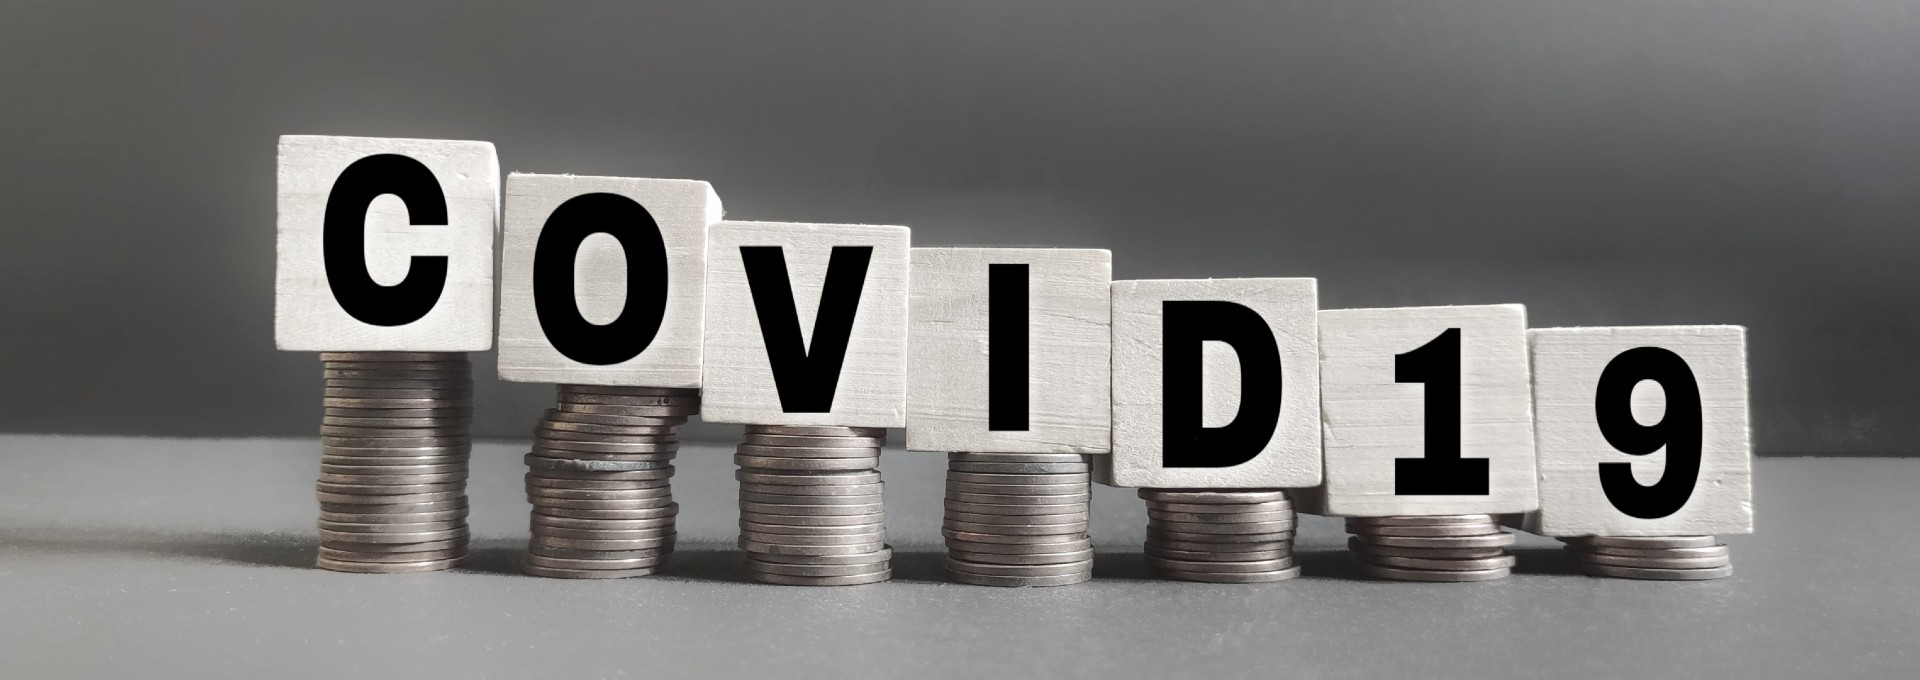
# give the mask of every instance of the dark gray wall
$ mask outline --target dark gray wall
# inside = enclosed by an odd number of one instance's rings
[[[598,3],[326,2],[8,2],[0,21],[0,431],[184,435],[287,435],[314,431],[320,374],[315,358],[272,350],[274,142],[284,132],[493,140],[507,170],[701,178],[715,183],[734,218],[910,224],[918,244],[1046,244],[1113,248],[1116,277],[1319,276],[1325,307],[1491,302],[1526,302],[1534,325],[1729,323],[1750,325],[1755,429],[1762,453],[1903,455],[1915,449],[1919,274],[1909,262],[1920,242],[1920,13],[1911,2],[1342,2],[612,2]],[[479,418],[485,435],[526,433],[548,390],[481,380]]]

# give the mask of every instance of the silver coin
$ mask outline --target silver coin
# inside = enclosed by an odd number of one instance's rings
[[[608,541],[631,542],[650,541],[656,543],[660,540],[677,535],[673,521],[666,521],[661,526],[645,529],[613,530],[579,529],[533,525],[532,536],[542,539],[542,544],[560,547],[586,547],[558,545],[544,539],[561,539],[587,541]]]
[[[640,396],[676,396],[696,398],[700,396],[700,390],[695,388],[658,387],[642,386],[563,383],[556,385],[557,394],[562,398],[566,395],[575,393]]]
[[[537,502],[541,499],[600,500],[651,500],[671,497],[671,489],[666,487],[650,489],[570,489],[534,486],[530,485],[524,488],[531,502]]]
[[[741,540],[764,544],[791,546],[823,546],[868,545],[875,543],[884,543],[886,539],[885,530],[864,534],[840,536],[836,535],[772,534],[741,530],[740,535]]]
[[[764,470],[844,471],[870,470],[878,466],[878,458],[781,458],[750,456],[736,454],[733,458],[735,464],[743,467]]]
[[[1629,557],[1670,558],[1709,558],[1730,556],[1729,548],[1723,544],[1708,547],[1692,548],[1644,549],[1619,548],[1607,546],[1574,546],[1569,549],[1582,552]]]
[[[1144,488],[1136,491],[1138,497],[1150,501],[1197,504],[1212,503],[1254,503],[1287,501],[1288,497],[1284,490],[1231,490],[1152,489]]]
[[[381,562],[355,562],[338,560],[319,556],[316,560],[316,567],[332,571],[354,573],[413,573],[445,570],[457,565],[462,558],[414,562],[385,563]]]
[[[1349,549],[1357,554],[1368,556],[1398,557],[1432,559],[1481,559],[1497,557],[1507,554],[1502,547],[1452,549],[1438,548],[1411,548],[1367,545],[1356,538],[1350,538],[1348,544]]]
[[[580,569],[584,570],[631,569],[641,569],[658,566],[666,562],[671,553],[661,553],[657,556],[642,558],[563,558],[531,553],[521,556],[524,562],[551,569]]]
[[[1045,453],[1002,453],[980,452],[949,452],[948,457],[950,462],[997,463],[1088,463],[1090,458],[1087,454]]]
[[[544,457],[530,453],[523,456],[523,462],[530,468],[545,470],[578,471],[583,472],[648,472],[659,471],[669,474],[673,468],[672,463],[645,461],[615,461]]]
[[[560,569],[541,566],[523,560],[520,566],[523,573],[528,575],[549,578],[576,579],[613,579],[646,576],[656,573],[659,567],[652,567],[629,569]]]
[[[875,439],[880,439],[886,436],[886,428],[858,427],[811,426],[765,425],[745,425],[745,431],[750,434],[757,434],[785,436],[832,437],[853,437]]]
[[[322,546],[318,551],[318,556],[331,560],[345,562],[382,563],[424,562],[457,559],[464,557],[467,553],[466,547],[439,550],[397,553],[366,553],[343,551]]]
[[[1020,565],[1043,565],[1088,562],[1093,558],[1094,552],[1090,549],[1066,552],[1009,554],[984,553],[949,549],[948,557],[968,562],[991,564]]]
[[[1195,561],[1172,559],[1155,556],[1146,556],[1146,560],[1153,569],[1187,573],[1264,573],[1280,571],[1292,568],[1295,565],[1291,556],[1260,560],[1238,561]]]
[[[1035,543],[987,543],[948,538],[945,543],[949,551],[977,555],[1003,555],[1007,556],[1022,555],[1068,554],[1092,550],[1090,538],[1083,536],[1068,536],[1046,537],[1060,540]],[[974,560],[992,562],[1003,560]]]
[[[867,515],[884,511],[884,503],[857,504],[851,505],[812,505],[772,504],[742,501],[739,507],[745,512],[796,517]]]
[[[323,502],[319,504],[321,512],[371,514],[404,514],[428,512],[440,512],[452,510],[463,510],[469,508],[469,500],[463,495],[456,495],[453,498],[437,501],[369,504],[362,502],[353,503]],[[378,500],[387,500],[383,497]]]
[[[535,434],[544,433],[552,434],[569,433],[586,436],[651,437],[677,437],[679,425],[650,425],[642,426],[597,424],[547,420],[542,419],[536,426]]]
[[[1504,547],[1513,544],[1515,540],[1514,534],[1500,533],[1491,535],[1464,537],[1403,537],[1381,536],[1360,536],[1354,537],[1363,543],[1376,546],[1407,548],[1430,548],[1455,549]]]
[[[356,485],[401,485],[405,486],[462,482],[468,478],[468,473],[462,469],[454,472],[431,474],[403,474],[369,475],[342,474],[322,472],[318,476],[318,481],[325,483]]]
[[[1145,504],[1149,512],[1176,513],[1201,516],[1206,518],[1198,521],[1216,521],[1218,515],[1232,515],[1274,513],[1297,514],[1291,502],[1237,504],[1223,503],[1211,504],[1165,503],[1149,501]]]
[[[851,484],[842,486],[828,485],[803,486],[747,483],[743,482],[740,486],[741,493],[749,493],[770,495],[815,497],[824,496],[868,496],[879,497],[884,490],[884,482],[877,482],[866,484]]]
[[[558,404],[558,410],[565,412],[605,415],[639,416],[660,418],[667,417],[686,417],[699,414],[698,406],[649,406],[588,403],[564,403]]]
[[[332,523],[344,525],[357,524],[399,524],[419,522],[439,522],[462,519],[468,516],[468,509],[462,509],[427,513],[351,513],[319,512],[319,520],[323,523]]]
[[[564,461],[605,461],[619,463],[640,463],[669,464],[677,459],[677,452],[631,453],[606,453],[553,450],[536,445],[529,454],[539,458]]]
[[[638,534],[627,535],[627,532],[645,532],[661,530],[673,531],[677,519],[673,514],[650,519],[622,520],[576,520],[602,523],[589,526],[569,526],[550,523],[552,519],[566,520],[571,518],[544,518],[537,514],[532,514],[529,526],[532,533],[564,537],[598,539],[632,539],[658,537]]]
[[[323,417],[367,418],[470,418],[474,411],[470,408],[420,409],[368,409],[325,407],[321,410]]]
[[[781,448],[826,449],[840,448],[877,449],[884,447],[886,443],[885,438],[875,437],[825,437],[780,435],[747,433],[743,439],[742,447],[758,450]],[[779,453],[767,452],[754,453],[742,451],[754,455],[784,455]]]
[[[374,446],[370,447],[324,446],[322,452],[324,457],[373,459],[380,458],[403,458],[469,456],[471,448],[470,442],[463,441],[459,443],[417,446]],[[369,462],[360,464],[374,464]]]
[[[329,364],[323,367],[323,379],[384,379],[395,378],[404,379],[424,376],[428,379],[452,379],[471,378],[472,372],[470,365],[446,364],[419,364],[415,365],[373,362],[343,362],[336,364]]]
[[[959,532],[982,533],[993,533],[1005,535],[1057,535],[1086,533],[1088,526],[1087,522],[1035,525],[990,524],[944,520],[943,528]]]
[[[973,484],[1000,485],[1081,485],[1089,483],[1090,475],[1086,473],[1034,474],[1000,474],[957,472],[949,471],[946,476],[949,483],[959,482]]]
[[[617,509],[554,507],[543,503],[535,507],[535,512],[545,515],[556,517],[584,519],[650,519],[658,516],[657,509],[666,505],[651,508]]]
[[[407,372],[395,371],[376,377],[349,377],[323,376],[323,386],[329,388],[362,389],[438,389],[471,387],[473,380],[470,372],[461,372],[457,371],[434,374],[415,371]]]
[[[368,543],[338,540],[322,540],[321,547],[345,552],[363,554],[417,553],[452,550],[465,550],[468,544],[468,536],[461,536],[453,539],[415,543]]]
[[[447,431],[452,431],[456,433],[471,431],[471,418],[467,416],[426,418],[395,418],[323,416],[322,423],[323,433],[332,436],[355,436],[351,434],[341,434],[342,431],[383,430],[415,430],[436,433]],[[328,429],[338,430],[335,432],[327,432]]]
[[[543,509],[561,509],[638,511],[665,507],[675,502],[668,496],[627,499],[579,499],[530,496],[528,501]]]
[[[879,494],[844,496],[812,495],[786,495],[742,492],[739,500],[772,505],[870,505],[884,503],[884,497]]]
[[[449,492],[464,492],[464,482],[407,484],[353,484],[333,482],[320,482],[316,484],[316,492],[323,493],[359,496],[411,496]]]
[[[1375,526],[1439,526],[1462,525],[1494,525],[1498,522],[1492,514],[1470,514],[1464,515],[1417,516],[1355,517],[1344,518],[1349,528],[1356,525]]]
[[[739,548],[748,552],[795,555],[845,555],[876,551],[884,548],[884,542],[878,542],[863,544],[823,546],[798,546],[767,543],[749,540],[743,537],[736,542]]]
[[[665,465],[657,469],[620,471],[541,468],[535,470],[539,477],[547,479],[569,479],[611,481],[666,480],[673,476],[675,469],[670,465]],[[529,459],[536,458],[528,455]]]
[[[548,409],[543,416],[544,421],[554,423],[558,422],[638,427],[676,427],[687,422],[688,416],[642,416],[594,413],[583,413],[564,411],[557,409]]]
[[[530,537],[530,544],[561,548],[589,550],[629,550],[659,547],[663,541],[673,538],[675,534],[670,531],[663,531],[658,536],[649,538],[620,540],[610,539],[578,539],[536,534]]]
[[[657,515],[649,518],[612,520],[608,519],[583,519],[551,516],[535,511],[530,514],[530,525],[566,528],[604,530],[629,530],[654,528],[670,525],[678,513],[678,504],[670,504],[659,509]]]
[[[1059,484],[983,484],[954,480],[950,478],[945,484],[945,489],[949,494],[957,492],[971,494],[1009,496],[1064,496],[1090,493],[1090,486],[1086,483]]]
[[[1515,565],[1516,559],[1511,555],[1472,559],[1445,559],[1398,557],[1356,552],[1356,557],[1363,563],[1402,569],[1440,571],[1480,571],[1496,569],[1509,569]]]
[[[319,359],[324,362],[334,362],[347,361],[351,362],[366,361],[391,362],[468,362],[468,355],[464,352],[434,352],[388,351],[375,351],[319,352]]]
[[[347,437],[321,436],[321,443],[326,451],[340,455],[357,455],[349,450],[360,449],[391,451],[438,448],[445,449],[466,449],[471,446],[472,440],[470,435],[455,436],[379,437]]]
[[[1259,524],[1279,522],[1292,523],[1296,516],[1293,511],[1279,512],[1213,513],[1201,513],[1171,512],[1148,509],[1149,520],[1182,524],[1209,524],[1216,525]]]
[[[377,465],[343,464],[328,462],[324,458],[319,470],[324,474],[347,475],[428,475],[466,472],[469,467],[467,459],[463,457],[452,462],[416,465],[387,464]]]
[[[1247,573],[1196,572],[1157,568],[1153,569],[1154,573],[1164,579],[1208,583],[1237,584],[1278,582],[1297,578],[1300,574],[1300,566],[1295,566],[1290,568],[1274,571]]]
[[[466,466],[471,459],[467,453],[461,453],[431,456],[338,456],[327,453],[322,454],[321,463],[324,470],[331,466],[335,468],[356,468],[375,469],[444,466]]]
[[[339,359],[322,361],[325,370],[356,369],[383,370],[404,370],[408,369],[427,370],[470,370],[471,360],[449,359],[439,359],[412,361],[401,359],[389,359],[374,358],[354,360]]]
[[[1710,568],[1684,569],[1640,568],[1589,563],[1580,563],[1581,570],[1591,576],[1653,580],[1710,580],[1731,576],[1732,569],[1730,565]]]
[[[766,523],[755,521],[749,517],[741,519],[739,526],[741,530],[767,534],[826,535],[855,535],[884,532],[885,528],[884,521],[871,522],[856,524],[829,526],[803,526]]]
[[[1268,522],[1233,524],[1194,523],[1154,521],[1148,524],[1148,534],[1156,534],[1179,540],[1242,540],[1225,537],[1233,536],[1273,536],[1279,534],[1291,534],[1295,526],[1295,522]],[[1204,538],[1194,538],[1195,536],[1222,537],[1218,539]]]
[[[407,533],[414,534],[459,530],[467,527],[464,518],[438,521],[425,521],[410,523],[347,523],[324,520],[318,521],[318,528],[329,531],[344,533],[367,534]]]
[[[1021,506],[1080,505],[1090,502],[1091,493],[1080,493],[1055,496],[1035,495],[1001,495],[968,493],[948,490],[945,494],[946,502],[1000,507]]]
[[[989,474],[1035,475],[1078,474],[1088,473],[1090,469],[1086,463],[989,463],[967,462],[949,462],[948,467],[949,472]]]
[[[1017,534],[997,531],[992,533],[958,530],[944,526],[941,531],[943,538],[948,539],[950,546],[954,540],[978,544],[1000,544],[1004,545],[1037,544],[1057,545],[1062,543],[1063,538],[1071,540],[1084,539],[1085,535],[1065,534]],[[977,547],[969,547],[970,552],[991,552]]]
[[[563,404],[580,404],[626,406],[631,407],[657,407],[683,409],[697,409],[701,403],[698,397],[681,394],[665,395],[603,394],[576,391],[572,392],[561,391],[557,400]]]
[[[1501,579],[1510,576],[1511,572],[1509,568],[1502,568],[1475,570],[1438,571],[1405,569],[1401,569],[1362,562],[1359,566],[1363,573],[1377,578],[1402,581],[1437,582],[1481,582]]]
[[[423,543],[468,537],[468,529],[460,528],[431,531],[379,533],[342,532],[322,529],[318,532],[323,541],[339,541],[347,543]]]
[[[1593,553],[1579,556],[1580,561],[1590,564],[1657,569],[1697,569],[1723,567],[1730,565],[1730,557],[1671,558],[1630,557]]]
[[[369,399],[438,399],[471,398],[471,388],[421,389],[393,388],[363,388],[323,387],[323,398]]]
[[[799,527],[849,526],[885,522],[885,512],[856,515],[828,515],[800,516],[765,513],[743,512],[741,516],[744,521]]]
[[[1216,553],[1220,554],[1253,553],[1277,550],[1291,551],[1292,543],[1291,538],[1272,540],[1243,542],[1189,541],[1148,536],[1146,546],[1175,550]]]
[[[600,479],[589,476],[585,478],[559,478],[546,476],[544,471],[529,471],[524,477],[527,486],[532,487],[563,489],[632,490],[657,489],[670,489],[671,479],[630,480],[622,479]]]
[[[1088,503],[1013,505],[998,505],[945,500],[944,507],[946,511],[980,515],[1007,516],[1047,516],[1080,515],[1084,517],[1089,511]]]
[[[1620,548],[1648,549],[1694,548],[1711,547],[1720,544],[1715,536],[1625,537],[1594,537],[1562,538],[1562,542],[1587,546],[1602,546]]]
[[[756,571],[749,571],[748,575],[753,581],[776,585],[807,586],[843,586],[862,585],[883,582],[890,579],[891,573],[890,569],[869,574],[852,576],[797,576]]]
[[[1092,567],[1092,559],[1061,564],[1021,565],[978,563],[950,558],[946,560],[946,565],[949,570],[981,575],[1027,577],[1059,576],[1090,571]]]
[[[1292,553],[1291,548],[1238,552],[1221,552],[1172,549],[1149,543],[1144,546],[1144,554],[1149,557],[1181,561],[1226,562],[1256,561],[1289,558]]]
[[[1052,514],[1046,515],[1013,515],[981,514],[948,510],[944,516],[950,520],[979,524],[1047,525],[1078,523],[1083,524],[1089,521],[1089,513],[1085,512]]]
[[[839,555],[791,555],[760,553],[747,554],[748,559],[765,564],[804,565],[862,565],[885,564],[890,561],[892,554],[891,546],[877,551]]]
[[[536,452],[552,457],[574,457],[575,453],[634,454],[665,454],[676,453],[679,449],[678,442],[663,442],[639,444],[562,440],[536,436],[532,449]]]
[[[343,493],[320,490],[316,491],[316,498],[323,504],[382,506],[392,506],[423,503],[434,503],[457,500],[465,501],[464,488],[459,490],[391,495],[375,495],[349,492]]]
[[[387,428],[351,427],[332,425],[321,425],[320,434],[325,437],[388,438],[407,438],[410,432],[422,437],[455,437],[468,436],[470,429],[466,426],[435,428]]]
[[[813,448],[753,446],[744,444],[736,447],[736,454],[772,458],[797,459],[853,459],[875,461],[882,451],[877,448]]]
[[[665,541],[660,547],[646,549],[610,551],[606,550],[583,550],[534,545],[530,544],[527,549],[529,554],[556,559],[576,559],[601,561],[614,560],[633,560],[637,563],[664,558],[671,555],[673,551],[673,541]]]
[[[1029,577],[989,575],[971,573],[949,569],[946,574],[951,581],[964,584],[997,587],[1051,587],[1077,584],[1091,580],[1092,573],[1090,568],[1082,572],[1055,576]]]
[[[662,432],[628,433],[591,432],[562,428],[552,428],[547,425],[580,426],[608,429],[617,429],[611,426],[588,425],[573,423],[542,423],[536,427],[533,433],[537,438],[555,441],[573,441],[641,445],[657,445],[678,443],[677,428],[648,428],[666,430]]]
[[[1460,537],[1493,535],[1502,531],[1499,525],[1489,524],[1483,525],[1387,526],[1365,527],[1350,527],[1349,531],[1357,534],[1369,536],[1414,537]]]
[[[748,572],[805,577],[833,577],[866,576],[889,571],[890,563],[886,561],[867,564],[828,564],[824,565],[806,564],[786,564],[766,562],[749,557],[746,562]]]
[[[736,470],[735,476],[738,481],[760,484],[804,486],[824,485],[829,486],[872,484],[881,482],[881,474],[876,471],[847,473],[843,472],[829,473],[773,473],[744,470]]]

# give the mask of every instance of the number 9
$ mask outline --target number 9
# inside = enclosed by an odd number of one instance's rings
[[[1640,347],[1620,353],[1605,367],[1596,386],[1595,403],[1597,425],[1608,443],[1621,452],[1636,456],[1652,454],[1664,447],[1668,452],[1663,476],[1651,486],[1643,486],[1634,478],[1631,462],[1602,462],[1598,471],[1603,491],[1614,507],[1625,514],[1642,519],[1656,519],[1672,515],[1685,506],[1695,489],[1701,466],[1703,434],[1702,406],[1698,384],[1686,361],[1670,350],[1656,347]],[[1659,423],[1642,426],[1633,416],[1631,405],[1632,391],[1642,380],[1658,383],[1665,393],[1666,409]]]

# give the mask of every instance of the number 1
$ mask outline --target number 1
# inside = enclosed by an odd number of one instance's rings
[[[1395,382],[1400,383],[1424,383],[1424,458],[1395,458],[1395,494],[1404,496],[1423,495],[1490,495],[1490,461],[1483,458],[1461,458],[1461,332],[1459,328],[1450,328],[1419,349],[1395,356]]]

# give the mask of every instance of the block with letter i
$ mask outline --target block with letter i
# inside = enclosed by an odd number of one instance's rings
[[[1735,326],[1540,328],[1531,332],[1541,508],[1527,517],[1528,530],[1567,541],[1577,562],[1591,575],[1697,581],[1731,574],[1730,555],[1714,536],[1753,532],[1745,328]]]
[[[1300,573],[1290,554],[1296,517],[1288,489],[1316,486],[1321,481],[1317,287],[1314,278],[1120,281],[1113,284],[1114,449],[1103,475],[1116,486],[1137,487],[1148,508],[1147,561],[1162,578],[1209,582],[1255,582],[1291,579]]]
[[[689,180],[515,174],[508,176],[502,259],[499,374],[504,381],[557,383],[557,404],[538,421],[533,449],[527,456],[529,501],[533,506],[530,545],[521,568],[534,575],[562,578],[612,578],[650,574],[671,558],[674,524],[669,483],[681,425],[699,410],[707,229],[721,218],[721,203],[708,183]],[[619,532],[629,538],[615,550],[591,550],[572,540],[578,530]]]
[[[1494,515],[1529,512],[1538,506],[1524,306],[1516,305],[1329,310],[1320,312],[1321,385],[1326,483],[1307,498],[1315,512],[1346,517],[1351,547],[1367,573],[1381,578],[1426,581],[1476,581],[1508,577],[1514,559],[1504,551],[1514,538],[1500,529]]]
[[[909,231],[906,227],[721,221],[709,231],[702,417],[709,421],[747,424],[746,438],[737,450],[742,514],[739,546],[748,553],[748,577],[764,583],[819,586],[876,583],[890,578],[890,548],[886,544],[883,494],[877,463],[886,428],[904,426],[909,252]]]
[[[387,573],[439,570],[452,566],[466,555],[465,482],[470,443],[472,384],[467,352],[490,349],[493,339],[494,245],[499,223],[500,183],[494,148],[483,142],[308,136],[285,136],[279,142],[275,339],[281,350],[320,352],[324,370],[322,457],[317,490],[321,504],[318,566],[335,571]]]
[[[1091,457],[1105,457],[1111,443],[1111,256],[1110,251],[1036,248],[915,248],[910,275],[907,447],[912,450],[949,452],[944,530],[949,578],[957,582],[995,586],[1055,586],[1086,582],[1092,575],[1092,546],[1087,532]],[[1006,541],[1026,546],[1024,554],[1006,555]]]

